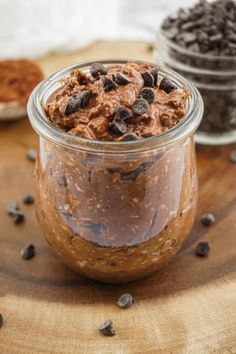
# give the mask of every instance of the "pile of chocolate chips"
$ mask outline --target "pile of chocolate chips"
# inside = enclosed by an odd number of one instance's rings
[[[120,105],[117,109],[115,116],[113,120],[109,125],[109,129],[115,134],[122,135],[122,140],[126,141],[136,140],[140,138],[134,133],[126,133],[127,129],[127,125],[126,121],[131,118],[135,115],[141,115],[145,114],[148,110],[149,104],[153,102],[154,98],[154,93],[152,87],[158,87],[158,68],[154,67],[149,71],[147,71],[141,74],[144,82],[144,88],[140,92],[140,97],[132,104],[132,110]],[[103,87],[104,91],[107,92],[114,90],[120,85],[126,85],[132,82],[130,78],[123,73],[112,74],[112,79],[106,76],[107,74],[107,69],[103,64],[99,63],[94,63],[89,70],[91,74],[96,80],[102,77]],[[167,93],[169,93],[177,88],[173,82],[165,76],[160,83],[159,88]],[[68,109],[69,104],[71,107],[71,100],[73,97],[68,101],[65,114],[69,114],[73,112],[79,108],[77,106],[75,110]],[[81,98],[79,98],[80,103],[77,104],[82,107],[81,102]]]
[[[194,52],[216,55],[222,55],[231,56],[236,55],[236,0],[218,0],[213,2],[209,2],[206,0],[200,0],[195,6],[185,9],[181,9],[176,13],[166,18],[163,23],[162,26],[166,36],[177,44]]]

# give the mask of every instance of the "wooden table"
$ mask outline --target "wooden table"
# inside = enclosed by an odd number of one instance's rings
[[[35,217],[33,206],[21,206],[26,214],[25,224],[15,225],[4,210],[8,202],[15,199],[21,201],[25,192],[33,192],[33,171],[34,163],[26,160],[26,149],[37,145],[37,138],[26,119],[0,127],[0,218],[1,222],[0,237],[0,310],[6,320],[0,331],[0,354],[27,354],[31,353],[66,354],[82,354],[181,353],[201,354],[216,353],[236,353],[236,190],[235,185],[236,165],[230,164],[228,158],[232,146],[215,148],[205,147],[198,148],[197,154],[200,185],[200,193],[198,213],[194,228],[186,245],[171,264],[150,278],[137,282],[124,285],[103,285],[85,279],[75,274],[55,258],[43,238]],[[38,61],[47,74],[68,64],[95,57],[110,56],[129,56],[150,59],[152,55],[145,43],[108,43],[95,44],[77,53],[65,55],[51,55]],[[127,310],[121,310],[115,305],[116,298],[124,292],[131,292],[137,301],[134,306]],[[111,338],[100,335],[97,328],[101,322],[110,318],[114,320],[117,336]],[[193,254],[198,240],[208,240],[211,247],[210,255],[205,259],[198,258]],[[30,261],[23,261],[20,256],[20,249],[27,243],[35,243],[38,255]],[[199,220],[202,212],[213,212],[216,216],[216,224],[208,228],[202,226]]]

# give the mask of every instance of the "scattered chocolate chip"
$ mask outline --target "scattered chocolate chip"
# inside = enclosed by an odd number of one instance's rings
[[[150,70],[152,71],[150,71],[154,79],[154,85],[157,86],[158,76],[158,69],[159,68],[155,67]]]
[[[21,250],[21,255],[22,259],[27,260],[31,259],[32,258],[35,256],[35,248],[33,244],[31,244],[24,246]]]
[[[130,83],[131,83],[131,79],[126,75],[123,73],[118,73],[115,75],[113,75],[113,80],[119,85],[126,85]]]
[[[206,213],[202,215],[201,220],[202,224],[205,226],[209,226],[215,223],[215,216],[211,213]]]
[[[154,93],[152,89],[148,88],[143,88],[140,93],[140,96],[148,102],[149,104],[153,102],[154,98]]]
[[[117,110],[116,111],[116,119],[126,120],[127,119],[131,118],[132,116],[133,115],[131,110],[123,106],[118,106]]]
[[[105,66],[103,64],[99,63],[95,63],[91,65],[90,70],[91,75],[96,79],[97,79],[101,76],[99,75],[105,75],[107,74],[107,70]]]
[[[201,242],[197,245],[196,250],[196,255],[202,257],[203,257],[207,256],[210,250],[210,248],[208,242]]]
[[[14,216],[17,211],[19,211],[20,207],[19,209],[19,203],[15,201],[11,201],[13,202],[10,202],[7,206],[6,210],[9,215]]]
[[[65,115],[68,115],[74,113],[80,109],[86,107],[89,103],[91,96],[91,92],[87,90],[83,90],[85,91],[78,92],[69,98],[65,111]]]
[[[149,87],[153,87],[154,85],[154,79],[153,75],[149,72],[145,72],[141,74],[142,77],[144,82],[144,86]]]
[[[113,329],[113,324],[112,320],[106,320],[106,321],[102,323],[99,327],[100,332],[105,335],[108,336],[114,336],[116,334],[114,328]]]
[[[127,128],[127,126],[124,120],[119,119],[115,119],[110,123],[109,124],[109,128],[112,132],[120,134],[124,134],[126,132]]]
[[[149,44],[147,47],[147,51],[149,52],[153,52],[155,48],[154,44]]]
[[[123,293],[125,294],[121,295],[117,302],[117,305],[122,308],[126,308],[124,309],[131,307],[133,304],[134,303],[132,295],[128,293]]]
[[[123,136],[121,140],[122,141],[130,141],[139,140],[138,136],[134,133],[132,132],[130,133],[128,133],[124,135]]]
[[[134,113],[138,115],[142,115],[146,113],[148,109],[148,103],[145,99],[141,98],[139,99],[137,99],[133,104],[132,108]]]
[[[103,80],[103,87],[105,92],[108,92],[117,88],[118,85],[112,80],[110,78],[106,77],[104,77]]]
[[[63,188],[64,188],[68,187],[68,183],[67,178],[63,175],[61,175],[58,180],[58,182],[57,180],[59,186]]]
[[[29,148],[26,153],[27,158],[31,161],[35,161],[36,159],[37,154],[37,150],[34,148]]]
[[[14,222],[15,224],[19,224],[23,222],[25,217],[23,213],[19,211],[17,211],[16,213],[15,211],[14,218]]]
[[[229,159],[231,163],[236,163],[236,150],[232,150],[230,154]]]
[[[165,77],[161,80],[159,87],[159,89],[160,89],[166,92],[167,93],[173,92],[172,91],[177,89],[176,85],[169,79],[170,78]]]
[[[4,320],[3,316],[0,312],[0,328],[3,326]]]
[[[34,196],[31,194],[25,194],[24,198],[23,199],[23,203],[26,204],[33,204],[34,202]]]

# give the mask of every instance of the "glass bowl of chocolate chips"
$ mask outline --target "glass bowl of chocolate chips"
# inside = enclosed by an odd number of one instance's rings
[[[212,145],[222,145],[236,142],[236,2],[233,0],[219,0],[211,2],[200,0],[197,4],[190,8],[180,9],[166,18],[163,22],[157,34],[157,43],[156,58],[158,63],[166,66],[178,72],[195,84],[199,90],[203,98],[204,104],[204,115],[201,123],[196,135],[196,142],[201,144]]]

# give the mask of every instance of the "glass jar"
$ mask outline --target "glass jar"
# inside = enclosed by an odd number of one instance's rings
[[[125,282],[148,276],[172,259],[188,236],[194,220],[197,198],[197,181],[194,140],[193,134],[200,122],[203,111],[203,105],[200,95],[194,86],[186,81],[179,75],[169,70],[160,69],[160,76],[168,75],[178,87],[186,86],[190,93],[187,116],[175,127],[162,135],[136,141],[122,142],[108,142],[84,139],[59,130],[49,122],[44,113],[43,106],[48,100],[61,86],[62,79],[69,75],[70,70],[79,68],[87,72],[92,62],[69,67],[53,75],[43,82],[33,91],[28,104],[28,114],[33,127],[39,135],[40,142],[36,166],[36,209],[38,219],[48,243],[58,256],[67,264],[82,275],[104,282]],[[102,64],[125,63],[128,60],[103,60]]]
[[[236,57],[228,56],[218,56],[196,53],[181,47],[170,40],[165,36],[164,31],[160,30],[157,36],[157,41],[156,60],[158,64],[166,66],[176,71],[192,82],[199,90],[202,96],[204,103],[204,114],[199,128],[196,134],[196,142],[201,144],[212,145],[222,145],[236,142]]]

